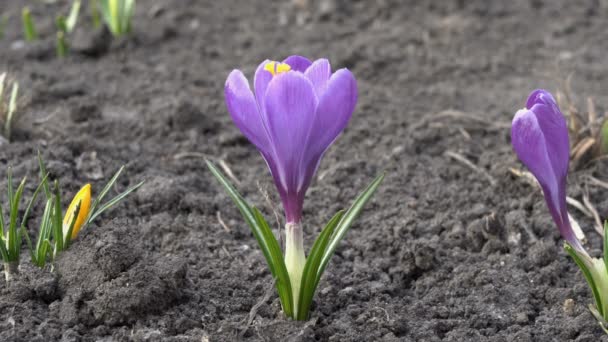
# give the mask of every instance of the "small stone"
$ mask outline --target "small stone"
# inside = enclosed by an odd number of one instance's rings
[[[573,299],[569,298],[565,300],[563,304],[563,312],[569,316],[574,316],[575,314],[575,302]]]
[[[515,315],[515,322],[518,324],[527,324],[529,321],[528,315],[527,314],[523,312],[520,312]]]
[[[338,292],[338,297],[342,299],[343,300],[349,297],[352,297],[355,293],[355,292],[354,288],[349,286],[350,287],[346,287]]]
[[[415,266],[422,270],[428,270],[432,268],[434,259],[434,253],[433,249],[428,246],[421,246],[416,248],[414,254]]]

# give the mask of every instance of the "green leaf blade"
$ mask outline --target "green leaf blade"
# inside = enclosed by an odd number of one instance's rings
[[[65,22],[66,28],[67,33],[71,33],[74,29],[76,26],[80,10],[81,5],[81,1],[79,0],[75,0],[73,3],[69,13],[68,17]]]
[[[298,312],[296,316],[296,320],[304,320],[308,319],[308,315],[314,294],[316,290],[318,269],[324,252],[336,227],[344,215],[344,211],[342,210],[337,213],[332,218],[316,239],[310,252],[303,271],[299,297],[298,302]]]
[[[603,245],[603,255],[604,263],[606,268],[606,272],[608,275],[608,221],[605,221],[604,228],[604,233],[603,240],[604,238]]]
[[[323,273],[335,251],[339,243],[362,210],[365,204],[369,201],[380,185],[385,177],[385,173],[382,173],[357,197],[351,206],[341,219],[336,228],[334,233],[331,238],[326,249],[322,255],[316,278],[315,287],[316,287]]]
[[[89,218],[85,221],[85,225],[93,221],[97,217],[118,203],[131,193],[135,191],[145,183],[145,180],[138,183],[119,194],[103,205],[97,210],[95,212],[91,211]]]
[[[272,275],[276,280],[276,287],[280,298],[283,305],[283,309],[286,315],[293,317],[295,313],[293,311],[293,296],[291,282],[278,241],[277,241],[268,224],[257,208],[253,207],[253,211],[262,234],[264,242],[257,241],[260,243],[266,243],[271,261],[267,261],[271,270]]]
[[[53,229],[53,238],[55,245],[55,254],[64,250],[63,245],[64,238],[63,229],[62,215],[61,198],[58,181],[55,181],[55,187],[54,204],[53,206],[54,212],[51,217]]]
[[[588,284],[592,291],[593,296],[597,307],[600,312],[604,314],[603,304],[601,298],[598,288],[592,275],[592,273],[588,266],[584,261],[578,254],[576,250],[569,244],[566,242],[564,246],[565,251],[570,255],[577,265],[582,272]]]
[[[241,195],[216,167],[210,161],[206,161],[208,168],[215,177],[225,189],[234,202],[249,226],[261,249],[273,276],[277,281],[277,287],[284,311],[287,316],[293,317],[293,295],[291,292],[291,287],[284,262],[283,257],[277,242],[265,221],[258,212],[250,207]],[[280,251],[278,256],[276,250]]]

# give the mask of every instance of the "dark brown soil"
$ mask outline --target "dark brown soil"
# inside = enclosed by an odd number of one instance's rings
[[[129,170],[116,187],[120,190],[144,178],[145,186],[86,230],[56,264],[55,272],[33,268],[24,251],[20,276],[10,287],[0,280],[0,341],[401,341],[608,341],[585,307],[592,301],[583,277],[566,254],[539,192],[508,171],[520,167],[510,147],[509,123],[533,88],[556,90],[571,72],[576,101],[583,106],[588,95],[595,99],[600,113],[608,102],[606,65],[608,8],[604,1],[485,1],[370,1],[326,0],[289,2],[249,1],[139,0],[132,37],[114,42],[92,30],[86,18],[73,37],[74,52],[64,61],[54,57],[52,21],[68,4],[2,0],[0,10],[10,18],[0,45],[0,66],[20,82],[25,98],[13,143],[0,147],[0,170],[12,165],[17,176],[37,177],[36,150],[41,149],[53,177],[60,178],[66,194],[73,194],[84,182],[92,182],[96,192],[122,163]],[[283,318],[276,294],[264,298],[273,283],[257,244],[229,198],[207,171],[203,159],[224,160],[239,180],[239,189],[270,218],[273,212],[258,188],[267,189],[275,203],[279,203],[263,159],[233,125],[224,107],[223,84],[231,68],[242,68],[250,77],[258,63],[265,58],[280,59],[294,53],[330,59],[335,67],[349,67],[359,79],[359,104],[347,131],[327,153],[305,202],[305,229],[307,246],[334,212],[348,205],[357,193],[383,169],[389,173],[384,184],[338,250],[320,284],[310,322],[298,323]],[[608,180],[607,162],[595,161],[571,173],[569,196],[582,198],[585,174]],[[31,4],[43,41],[22,45],[19,14],[23,5]],[[590,197],[602,217],[608,217],[608,192],[589,186]],[[586,231],[594,252],[599,252],[600,238],[592,229],[593,221],[571,209]],[[454,159],[452,152],[468,158],[482,174]],[[29,181],[28,197],[36,185]],[[34,233],[36,219],[28,229]]]

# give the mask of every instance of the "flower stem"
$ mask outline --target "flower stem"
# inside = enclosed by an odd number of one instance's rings
[[[302,274],[306,261],[303,243],[303,234],[302,227],[300,222],[288,222],[285,229],[286,233],[285,262],[288,274],[290,279],[294,301],[294,312],[297,312],[300,287]]]
[[[12,280],[14,275],[18,274],[18,267],[19,263],[15,261],[10,261],[12,262],[5,262],[4,265],[4,269],[5,279],[7,283],[11,281]]]

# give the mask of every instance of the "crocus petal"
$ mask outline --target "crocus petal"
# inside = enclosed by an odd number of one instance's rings
[[[75,225],[73,226],[70,238],[71,241],[76,238],[86,219],[89,213],[91,201],[91,184],[85,184],[74,197],[67,210],[64,217],[62,226],[64,238],[68,233],[73,220]],[[78,214],[74,222],[74,217],[78,208]]]
[[[302,56],[297,55],[293,55],[288,57],[282,62],[288,64],[291,68],[292,70],[301,72],[305,72],[308,67],[311,66],[312,62],[307,58]]]
[[[531,109],[534,105],[538,103],[549,104],[555,104],[556,102],[552,95],[547,91],[543,89],[535,89],[529,96],[526,103],[526,107],[527,109]]]
[[[315,89],[316,94],[320,99],[325,90],[328,82],[331,76],[331,65],[327,59],[319,59],[314,62],[305,72],[305,76],[311,81]]]
[[[255,97],[259,107],[260,112],[263,113],[265,111],[264,98],[268,84],[272,80],[273,76],[270,72],[264,69],[265,65],[270,62],[270,60],[266,60],[260,64],[256,70],[254,77],[254,83]]]
[[[308,148],[306,144],[312,125],[318,102],[311,82],[303,74],[296,72],[287,72],[287,73],[275,76],[268,86],[265,98],[266,112],[266,118],[268,125],[269,135],[275,150],[274,161],[268,164],[275,163],[276,169],[273,173],[277,186],[284,197],[296,198],[299,205],[294,205],[297,212],[287,212],[292,209],[285,208],[289,222],[291,218],[298,219],[301,214],[301,204],[306,188],[302,186],[307,182],[301,180],[302,175],[299,171],[300,162]]]
[[[329,61],[322,59],[313,63],[304,56],[289,56],[281,65],[267,60],[258,66],[254,80],[255,97],[245,77],[240,71],[236,70],[230,74],[226,83],[225,92],[228,109],[234,121],[248,139],[255,144],[268,164],[284,206],[287,222],[299,223],[301,219],[303,199],[324,152],[346,126],[352,114],[357,98],[356,83],[352,74],[347,69],[340,70],[332,75]],[[274,70],[267,64],[273,63]]]
[[[556,170],[553,166],[558,164],[555,159],[557,155],[561,156],[563,150],[556,154],[555,149],[561,146],[563,149],[563,143],[554,139],[563,139],[563,135],[552,132],[546,135],[542,127],[548,128],[551,124],[555,124],[553,115],[549,116],[545,113],[536,113],[529,109],[524,109],[517,112],[513,120],[511,134],[513,147],[520,160],[525,164],[541,185],[548,208],[563,238],[571,244],[575,249],[585,251],[576,237],[570,225],[567,212],[565,191],[566,183],[566,174],[558,172],[563,168],[560,164],[560,169]],[[567,142],[567,129],[566,131],[566,144]]]
[[[358,93],[356,81],[354,77],[350,71],[346,69],[340,69],[330,77],[327,88],[320,99],[310,137],[308,138],[309,149],[315,153],[320,155],[326,150],[347,125],[353,113],[357,100]]]
[[[542,131],[546,141],[547,154],[557,178],[567,178],[570,151],[567,125],[564,117],[558,108],[554,107],[549,104],[535,104],[530,109],[536,116],[539,126]]]
[[[249,140],[261,151],[265,151],[269,148],[269,144],[266,131],[258,107],[256,100],[250,88],[247,80],[240,70],[233,70],[228,77],[225,86],[225,99],[228,110],[232,118],[236,125]]]
[[[351,117],[355,107],[357,99],[357,88],[356,81],[351,72],[346,69],[340,69],[331,78],[328,83],[327,89],[321,98],[316,112],[314,122],[307,141],[307,151],[301,161],[299,172],[304,175],[301,179],[305,182],[301,186],[307,188],[313,176],[317,170],[324,153],[346,126]]]

